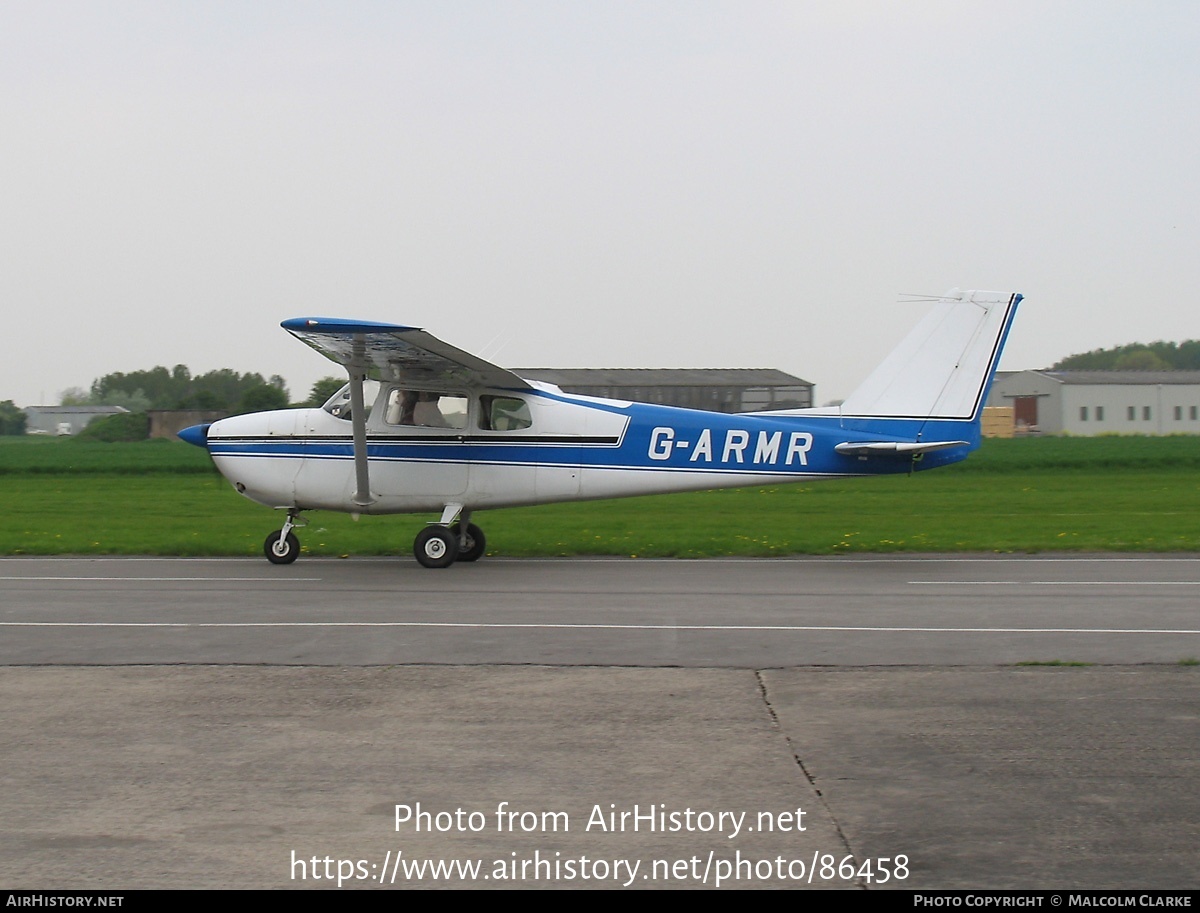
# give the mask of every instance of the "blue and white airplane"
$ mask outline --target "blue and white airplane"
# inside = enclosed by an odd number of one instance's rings
[[[441,341],[420,328],[318,317],[286,320],[282,327],[349,371],[349,383],[321,408],[282,410],[236,416],[183,430],[179,437],[208,449],[219,471],[246,497],[286,513],[287,521],[264,542],[265,557],[277,564],[294,562],[301,550],[293,529],[304,524],[303,511],[328,510],[362,514],[440,512],[440,518],[415,537],[414,557],[427,568],[480,559],[485,549],[485,534],[469,519],[478,510],[521,505],[906,472],[958,462],[979,446],[981,411],[1021,294],[954,290],[939,298],[928,315],[841,406],[738,414],[727,414],[574,395],[546,383],[528,380]]]

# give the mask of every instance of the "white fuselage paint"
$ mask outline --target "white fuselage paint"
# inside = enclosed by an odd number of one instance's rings
[[[366,426],[371,503],[355,505],[356,481],[349,421],[319,409],[289,410],[232,417],[212,424],[208,441],[216,466],[246,497],[275,508],[321,509],[375,514],[440,510],[448,503],[460,503],[475,509],[580,499],[597,499],[773,483],[811,473],[814,432],[779,426],[786,420],[765,421],[751,416],[733,416],[560,395],[526,394],[532,425],[521,432],[481,430],[475,412],[479,398],[473,395],[467,428],[400,428],[382,421],[388,387],[382,387]],[[839,459],[837,470],[817,469],[821,477],[862,474],[853,461]],[[642,418],[675,420],[673,424],[639,423]]]

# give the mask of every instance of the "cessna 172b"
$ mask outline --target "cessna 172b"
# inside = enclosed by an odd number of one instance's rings
[[[305,510],[329,510],[363,514],[440,512],[440,518],[416,536],[413,554],[423,566],[437,568],[483,556],[485,535],[469,518],[485,508],[902,472],[936,467],[964,459],[979,443],[982,408],[1021,294],[953,290],[937,299],[930,313],[840,407],[729,414],[571,395],[550,384],[528,380],[445,343],[421,329],[398,325],[323,318],[286,320],[282,327],[349,371],[349,383],[320,409],[291,409],[236,416],[182,430],[180,438],[208,449],[217,467],[242,495],[288,514],[282,528],[268,535],[263,549],[271,563],[292,563],[301,550],[294,532]]]

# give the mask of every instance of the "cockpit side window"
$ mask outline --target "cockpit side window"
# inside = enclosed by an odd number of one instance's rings
[[[521,398],[490,395],[480,396],[480,428],[484,430],[509,431],[528,429],[533,425],[528,403]]]
[[[438,428],[463,429],[467,427],[468,398],[462,395],[398,388],[389,391],[384,414],[384,421],[390,425]]]

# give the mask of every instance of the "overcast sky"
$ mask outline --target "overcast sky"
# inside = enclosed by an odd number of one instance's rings
[[[0,0],[0,296],[4,319],[0,398],[33,405],[108,373],[184,363],[197,373],[221,367],[285,376],[294,400],[335,367],[277,327],[290,316],[340,316],[416,325],[505,366],[778,367],[816,383],[818,402],[846,396],[927,307],[898,303],[902,293],[939,293],[955,286],[1025,293],[1003,367],[1041,368],[1068,354],[1141,340],[1200,338],[1200,2],[701,2],[453,2],[223,2]]]

